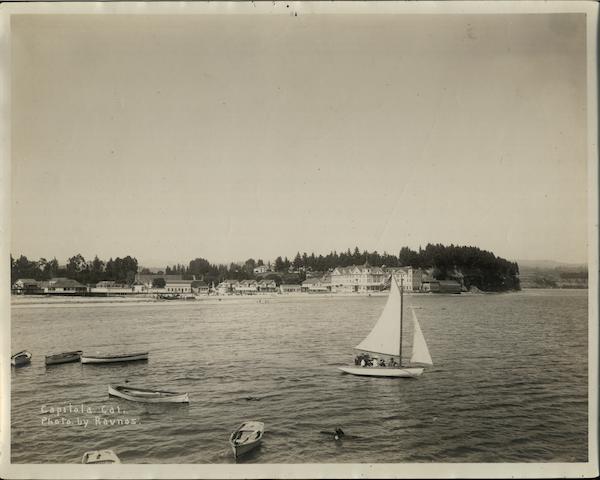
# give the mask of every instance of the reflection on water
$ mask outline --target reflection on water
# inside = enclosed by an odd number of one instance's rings
[[[360,342],[375,323],[385,303],[385,297],[279,297],[260,304],[256,299],[127,305],[21,306],[12,310],[12,351],[27,349],[33,354],[31,366],[12,370],[12,461],[18,463],[79,463],[85,450],[114,449],[124,463],[234,463],[227,438],[237,425],[248,419],[265,422],[263,446],[239,461],[250,463],[531,462],[587,460],[587,291],[528,291],[515,294],[483,295],[408,295],[407,302],[415,307],[435,365],[417,379],[368,378],[342,374],[336,366],[353,362],[353,346]],[[68,364],[44,367],[44,354],[80,349],[87,353],[150,351],[149,361],[107,365]],[[107,396],[109,383],[134,385],[190,393],[190,405],[147,405]],[[348,436],[338,443],[320,433],[341,426]],[[70,404],[85,412],[58,415],[41,412]],[[47,422],[65,417],[71,424]]]

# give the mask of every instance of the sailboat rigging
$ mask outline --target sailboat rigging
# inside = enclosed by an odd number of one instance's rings
[[[404,308],[403,293],[403,286],[399,287],[393,275],[390,290],[387,302],[381,315],[370,333],[354,348],[363,353],[363,362],[355,367],[337,367],[342,371],[353,375],[391,377],[417,377],[423,373],[423,365],[433,365],[429,351],[415,312],[412,308],[413,329],[412,352],[407,366],[403,361],[403,312]],[[371,365],[364,362],[365,357]],[[399,360],[396,364],[396,355]]]

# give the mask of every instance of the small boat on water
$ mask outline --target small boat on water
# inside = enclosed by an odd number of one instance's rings
[[[87,355],[81,354],[80,360],[82,364],[87,363],[109,363],[124,362],[137,361],[148,360],[148,352],[143,352],[141,353],[113,355],[102,356],[98,355]]]
[[[412,344],[405,346],[411,348],[410,360],[404,358],[403,345],[404,341],[403,314],[403,289],[392,276],[390,291],[387,302],[381,315],[372,330],[362,342],[354,348],[364,354],[357,358],[357,366],[337,367],[342,371],[351,375],[378,377],[399,377],[414,378],[420,376],[424,370],[423,366],[432,366],[433,364],[425,339],[422,332],[414,309],[412,309],[413,325],[413,333]]]
[[[148,389],[126,386],[109,385],[108,390],[109,396],[114,396],[126,399],[127,400],[145,403],[189,403],[189,398],[188,393],[181,393],[166,391]]]
[[[241,424],[230,436],[230,442],[235,458],[236,458],[256,448],[261,443],[264,431],[264,423],[256,421],[248,421]]]
[[[99,450],[97,451],[89,451],[84,454],[82,460],[82,464],[120,464],[121,462],[115,452],[111,450]]]
[[[23,366],[29,364],[31,361],[32,355],[30,352],[26,351],[21,351],[11,356],[11,364],[14,366]]]
[[[45,356],[45,365],[51,365],[60,364],[80,361],[80,358],[82,354],[82,351],[73,351],[71,352],[67,352]]]

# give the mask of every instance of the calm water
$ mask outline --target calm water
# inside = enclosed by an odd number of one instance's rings
[[[383,308],[385,297],[279,297],[260,304],[256,299],[127,305],[21,306],[12,309],[12,351],[27,349],[33,353],[33,365],[12,370],[12,461],[18,463],[78,463],[85,450],[111,448],[127,463],[232,463],[228,434],[245,419],[263,420],[267,426],[262,446],[243,460],[249,463],[353,462],[566,462],[587,461],[587,291],[528,291],[516,294],[459,296],[429,295],[407,297],[407,302],[419,308],[417,312],[435,364],[418,379],[384,379],[344,375],[335,366],[353,361],[353,347],[369,332]],[[73,349],[89,352],[150,351],[149,362],[102,366],[74,364],[44,367],[43,355]],[[107,384],[125,382],[190,393],[190,405],[143,405],[107,397]],[[63,407],[69,403],[91,408],[94,413],[70,413],[52,418],[70,420],[72,425],[42,425],[42,407]],[[319,432],[341,425],[349,437],[338,443]],[[94,425],[94,419],[136,419],[136,425]],[[119,407],[122,413],[97,413],[101,408]],[[89,420],[89,426],[77,425],[77,418]]]

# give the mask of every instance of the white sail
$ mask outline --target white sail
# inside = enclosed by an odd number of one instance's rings
[[[433,365],[432,359],[429,352],[426,342],[419,325],[415,311],[411,307],[414,323],[413,348],[412,349],[411,363],[416,363],[420,364]]]
[[[396,282],[392,279],[390,291],[387,302],[381,315],[374,327],[364,340],[354,348],[367,352],[398,356],[399,352],[400,336],[400,312],[401,306],[400,291]]]

